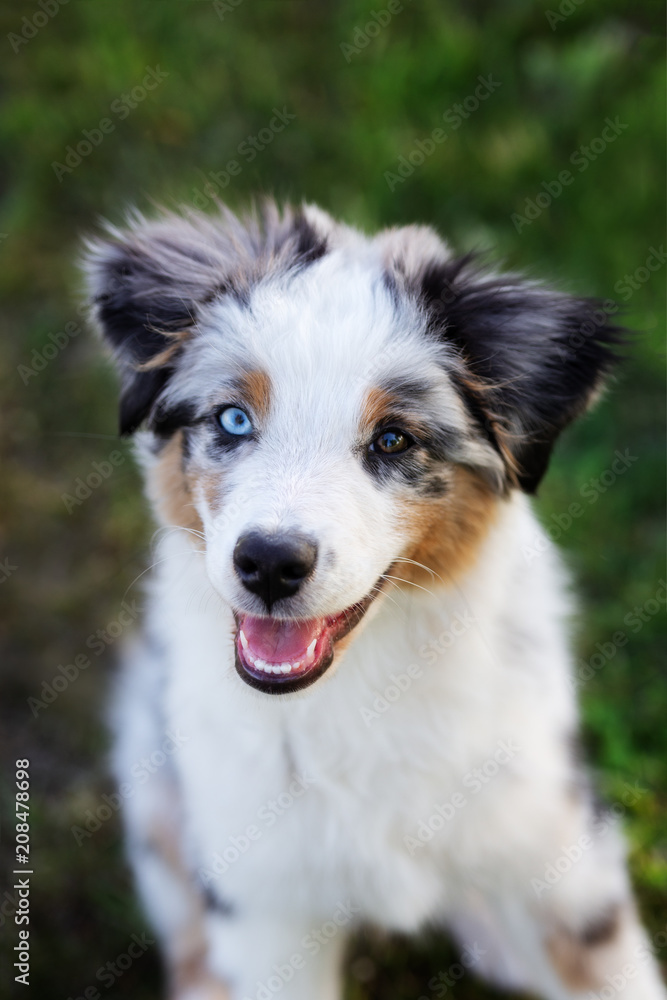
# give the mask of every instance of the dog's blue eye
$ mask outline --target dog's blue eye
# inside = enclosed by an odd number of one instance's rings
[[[252,433],[253,427],[248,415],[240,408],[233,406],[229,406],[220,412],[218,419],[221,426],[227,433],[237,436],[246,436]]]
[[[405,451],[411,446],[412,442],[408,435],[397,429],[389,429],[382,432],[371,444],[371,450],[377,452],[389,455],[393,455]]]

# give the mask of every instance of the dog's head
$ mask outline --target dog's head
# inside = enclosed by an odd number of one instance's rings
[[[598,302],[572,298],[519,277],[486,272],[471,257],[455,258],[431,230],[419,227],[390,230],[368,239],[312,207],[281,212],[268,202],[257,216],[240,221],[222,207],[215,218],[189,212],[148,221],[135,215],[126,229],[89,244],[86,264],[95,320],[114,351],[122,374],[121,431],[126,435],[145,425],[154,457],[148,486],[162,521],[189,530],[194,545],[203,549],[211,583],[235,614],[237,671],[248,684],[273,695],[306,687],[325,672],[383,589],[401,582],[452,581],[470,565],[499,504],[513,488],[533,493],[544,474],[557,433],[589,404],[611,366],[618,332]]]

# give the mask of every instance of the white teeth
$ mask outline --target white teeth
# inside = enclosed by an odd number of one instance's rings
[[[241,633],[242,639],[242,643],[246,652],[246,659],[254,668],[266,673],[277,675],[290,673],[292,669],[291,663],[274,664],[270,664],[259,657],[254,657],[251,653],[247,652],[247,642],[243,644],[243,633]],[[300,666],[299,663],[294,666]]]
[[[306,661],[309,663],[313,661],[315,649],[317,642],[316,638],[308,647],[306,653]]]
[[[304,661],[296,661],[293,663],[286,662],[274,664],[267,662],[259,657],[255,657],[249,650],[249,644],[245,634],[241,630],[240,635],[241,644],[245,653],[245,658],[252,667],[268,674],[279,675],[289,674],[294,670],[298,670],[304,662],[308,662],[308,659]],[[312,654],[314,650],[315,641],[309,648],[310,660],[312,660]]]

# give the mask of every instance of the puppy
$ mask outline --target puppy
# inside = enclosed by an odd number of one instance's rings
[[[609,814],[596,807],[576,750],[578,724],[566,619],[570,608],[562,566],[529,506],[559,432],[594,401],[612,367],[619,334],[598,302],[567,296],[519,276],[486,271],[470,256],[456,257],[431,229],[411,225],[367,237],[312,206],[281,210],[271,203],[241,221],[220,205],[214,217],[185,211],[148,221],[138,215],[88,245],[86,265],[94,322],[113,351],[121,373],[120,430],[136,436],[150,500],[161,527],[142,635],[127,649],[113,707],[114,771],[123,793],[129,852],[142,900],[162,944],[171,998],[341,1000],[341,962],[349,934],[363,923],[412,934],[431,924],[447,928],[462,946],[462,969],[550,1000],[617,995],[628,1000],[656,1000],[666,995],[633,902],[620,835]],[[137,780],[137,764],[149,758],[150,781]]]

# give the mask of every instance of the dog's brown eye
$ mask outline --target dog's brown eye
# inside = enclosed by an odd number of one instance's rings
[[[403,452],[409,448],[412,442],[408,436],[398,429],[389,429],[382,432],[373,442],[371,446],[371,450],[385,454],[392,455]]]

